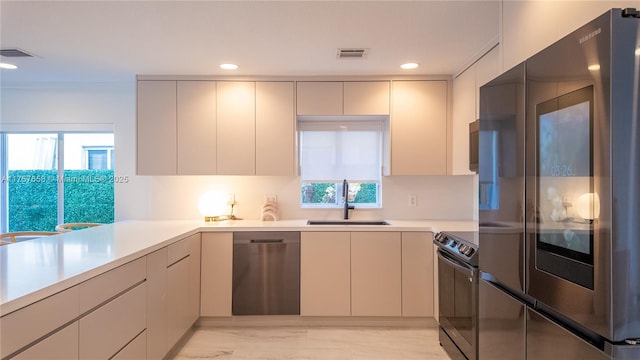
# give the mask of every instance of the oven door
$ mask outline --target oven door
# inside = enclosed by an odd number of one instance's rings
[[[478,284],[477,269],[452,258],[439,249],[438,254],[439,319],[441,328],[447,335],[464,354],[467,359],[473,360],[477,359],[477,306]]]

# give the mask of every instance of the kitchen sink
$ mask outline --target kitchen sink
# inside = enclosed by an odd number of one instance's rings
[[[370,220],[372,221],[366,220],[308,220],[306,225],[363,225],[368,226],[389,225],[389,223],[385,221],[381,220]]]

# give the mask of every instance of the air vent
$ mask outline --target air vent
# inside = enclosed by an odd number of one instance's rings
[[[0,49],[0,55],[6,57],[32,57],[34,56],[22,50],[18,49]]]
[[[367,58],[369,50],[370,49],[362,48],[339,48],[337,51],[337,58],[340,59],[362,59]]]

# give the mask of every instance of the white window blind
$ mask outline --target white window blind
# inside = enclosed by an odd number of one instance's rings
[[[379,182],[381,177],[383,121],[369,121],[357,120],[355,121],[298,121],[298,128],[300,135],[300,154],[301,176],[304,181],[315,182],[328,181],[337,182],[347,179],[351,181],[358,181]]]

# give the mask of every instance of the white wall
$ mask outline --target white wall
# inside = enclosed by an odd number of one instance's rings
[[[59,84],[35,85],[1,89],[0,130],[7,131],[35,130],[39,131],[78,130],[113,130],[115,137],[115,173],[119,176],[128,176],[130,182],[115,185],[116,220],[137,219],[197,219],[201,217],[197,209],[198,198],[207,190],[219,190],[234,194],[237,202],[235,215],[248,219],[258,219],[265,194],[274,194],[278,197],[283,218],[339,219],[342,215],[341,210],[301,210],[299,204],[299,177],[183,176],[135,176],[135,85],[133,81],[125,84]],[[471,219],[473,215],[473,196],[474,176],[438,177],[419,177],[387,177],[383,179],[383,209],[369,210],[360,209],[351,212],[354,218],[433,219]],[[414,207],[408,206],[408,195],[416,195],[419,203]]]

